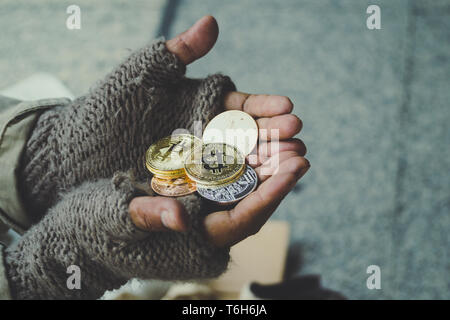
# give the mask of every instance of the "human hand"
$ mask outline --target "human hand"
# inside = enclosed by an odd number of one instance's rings
[[[228,93],[224,100],[224,109],[229,110],[240,110],[246,112],[256,119],[260,131],[266,132],[267,141],[261,142],[256,153],[256,160],[253,165],[261,183],[257,189],[231,210],[218,211],[210,214],[203,220],[207,236],[211,242],[220,247],[230,246],[257,232],[263,225],[278,206],[282,200],[309,168],[310,164],[304,157],[307,149],[301,140],[292,138],[301,130],[302,124],[301,120],[294,115],[290,114],[293,108],[292,102],[286,97],[270,95],[256,95],[233,91]],[[185,210],[176,199],[163,197],[139,197],[132,200],[130,204],[130,214],[136,225],[143,229],[152,230],[163,230],[167,228],[178,231],[186,230],[188,226]],[[165,43],[168,50],[177,56],[183,63],[188,64],[205,55],[212,47],[218,35],[218,29],[217,24],[213,17],[208,16],[199,20],[192,28]],[[279,141],[270,141],[274,138],[270,133],[277,129]],[[270,150],[278,150],[276,154],[271,154]],[[270,144],[277,144],[276,149]]]
[[[198,214],[205,211],[195,197],[183,197],[178,204],[188,209],[192,224],[187,232],[158,232],[157,224],[150,230],[143,231],[138,229],[130,218],[128,207],[131,199],[136,196],[133,177],[125,173],[116,173],[112,179],[102,179],[84,183],[61,196],[60,201],[36,224],[22,236],[20,240],[5,250],[5,261],[8,278],[13,297],[17,299],[97,299],[107,290],[116,289],[132,278],[174,280],[187,280],[216,277],[225,270],[229,259],[228,248],[219,249],[205,240]],[[80,269],[79,286],[76,291],[69,287],[69,268],[74,266]]]
[[[10,248],[7,255],[9,277],[25,297],[50,297],[59,292],[70,297],[75,293],[84,298],[96,296],[106,289],[105,284],[117,286],[131,277],[150,277],[164,279],[188,279],[216,276],[225,270],[228,259],[228,247],[257,232],[309,167],[303,142],[292,137],[301,130],[301,121],[291,113],[293,106],[287,97],[264,95],[251,95],[234,91],[234,86],[227,77],[215,75],[203,80],[188,79],[183,77],[185,66],[207,53],[212,47],[218,35],[217,25],[213,17],[204,17],[186,32],[169,41],[161,48],[161,42],[151,49],[147,47],[137,52],[88,95],[77,99],[73,104],[45,112],[38,121],[24,152],[24,167],[20,172],[22,188],[25,192],[25,198],[35,211],[45,211],[57,203],[41,221],[22,238],[17,247]],[[279,141],[273,141],[271,136],[259,146],[255,167],[261,184],[255,191],[230,210],[214,211],[197,195],[174,198],[139,196],[124,196],[118,189],[110,190],[104,178],[109,178],[117,171],[136,170],[139,179],[148,174],[143,166],[142,157],[147,147],[153,142],[179,128],[192,129],[193,120],[201,120],[204,125],[219,112],[232,109],[244,110],[255,118],[260,130],[279,129]],[[69,264],[83,263],[87,270],[93,270],[86,292],[66,291],[65,282],[54,282],[67,277],[65,269]],[[270,155],[271,143],[279,144],[279,152]],[[57,195],[68,189],[73,190],[57,202]],[[124,265],[125,257],[134,264]]]
[[[194,124],[200,123],[204,126],[217,114],[223,111],[223,100],[226,93],[235,89],[234,85],[228,77],[219,74],[211,75],[204,79],[189,79],[184,76],[187,60],[187,54],[179,58],[166,48],[165,42],[159,40],[136,51],[87,94],[66,105],[48,110],[41,114],[26,144],[18,174],[21,193],[28,210],[37,222],[56,201],[60,193],[71,189],[86,181],[112,177],[115,172],[133,169],[140,181],[146,179],[149,174],[144,165],[144,155],[147,148],[154,142],[178,129],[185,129],[193,133]],[[216,23],[212,24],[210,18],[202,21],[192,28],[193,38],[204,46],[212,47],[216,37],[212,37]],[[201,50],[194,53],[198,56],[204,54]]]
[[[56,202],[58,194],[86,181],[110,177],[117,171],[136,170],[138,180],[146,177],[148,173],[143,165],[142,157],[150,144],[178,128],[192,130],[193,121],[202,121],[204,126],[216,114],[227,109],[241,109],[256,118],[260,129],[279,129],[279,154],[267,154],[264,142],[259,146],[257,172],[262,183],[257,190],[232,210],[211,214],[204,221],[208,236],[212,242],[220,246],[229,245],[258,230],[293,186],[298,178],[306,172],[310,164],[303,157],[307,151],[302,141],[291,138],[300,131],[302,124],[296,116],[290,114],[294,105],[286,97],[267,95],[250,95],[234,91],[234,86],[226,76],[214,75],[202,80],[187,79],[183,77],[186,65],[205,55],[213,47],[218,35],[218,27],[215,18],[208,16],[201,19],[188,30],[173,39],[136,51],[89,94],[60,109],[47,111],[40,118],[28,142],[24,155],[24,167],[20,172],[22,188],[26,202],[41,216]],[[136,224],[142,228],[161,228],[165,225],[174,230],[185,230],[189,223],[185,217],[186,210],[174,198],[154,197],[146,197],[133,200],[130,206],[130,212]],[[262,168],[267,167],[270,163],[268,176],[263,174]],[[186,198],[201,201],[198,196],[191,195]],[[167,212],[161,220],[161,211]]]

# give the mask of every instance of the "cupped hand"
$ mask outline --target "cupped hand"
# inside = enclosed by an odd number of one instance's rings
[[[302,121],[292,113],[293,105],[289,98],[281,96],[272,95],[250,94],[239,92],[229,92],[223,102],[226,110],[242,110],[255,118],[260,131],[266,140],[259,143],[256,153],[250,164],[254,167],[259,179],[260,184],[257,189],[236,205],[233,209],[214,212],[208,215],[204,221],[205,232],[210,241],[218,247],[231,246],[252,235],[259,231],[284,198],[295,185],[300,178],[308,171],[310,164],[304,157],[306,153],[306,147],[301,140],[293,138],[302,129]],[[166,230],[184,231],[189,228],[186,212],[181,203],[174,198],[158,197],[137,197],[132,200],[129,207],[129,211],[133,221],[139,228],[151,231]],[[183,63],[187,65],[200,58],[210,51],[218,37],[218,26],[216,20],[210,16],[205,16],[195,23],[191,28],[166,42],[167,49],[178,57]],[[278,137],[271,136],[272,129],[278,131]]]

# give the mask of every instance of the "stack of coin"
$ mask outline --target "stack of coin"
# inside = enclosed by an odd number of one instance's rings
[[[207,125],[203,134],[203,143],[207,144],[222,143],[235,147],[240,154],[244,157],[248,156],[256,147],[258,138],[258,127],[256,121],[248,114],[242,111],[236,110],[230,110],[222,113],[213,118]],[[219,183],[215,181],[211,183],[206,183],[198,182],[197,187],[197,191],[202,197],[221,204],[232,204],[244,198],[254,191],[258,183],[257,175],[253,168],[244,164],[237,171],[239,172],[228,181]],[[206,177],[212,173],[205,173]],[[242,161],[239,155],[238,162]]]
[[[188,134],[172,135],[159,140],[148,149],[146,155],[146,166],[153,175],[151,182],[151,187],[156,193],[166,196],[183,196],[197,191],[203,197],[220,204],[232,204],[244,198],[256,188],[258,181],[255,171],[245,163],[245,157],[251,153],[256,146],[258,137],[258,128],[254,119],[245,112],[235,110],[222,113],[212,119],[205,129],[203,136],[203,141],[196,137]]]
[[[197,145],[201,145],[201,140],[189,134],[173,135],[163,138],[150,146],[146,153],[145,161],[147,169],[153,174],[151,181],[151,188],[157,193],[164,196],[181,196],[196,192],[196,184],[186,176],[184,166],[184,159],[186,154],[191,152]]]
[[[237,180],[243,172],[245,165],[245,159],[243,155],[236,147],[223,143],[207,143],[194,148],[192,152],[188,153],[184,161],[184,167],[189,178],[194,181],[200,186],[220,186]]]
[[[186,156],[185,163],[185,168],[187,176],[197,184],[197,191],[202,197],[221,204],[231,204],[242,199],[254,190],[257,184],[257,177],[255,171],[249,166],[245,165],[245,158],[243,154],[237,147],[222,143],[208,143],[196,148]]]

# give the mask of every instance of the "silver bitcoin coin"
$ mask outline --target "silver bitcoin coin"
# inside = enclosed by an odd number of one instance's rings
[[[244,198],[252,192],[254,191],[257,185],[258,181],[257,175],[253,168],[247,165],[245,171],[241,177],[236,181],[232,183],[222,186],[214,187],[208,186],[204,186],[197,184],[197,192],[203,197],[209,200],[225,205],[234,203]]]

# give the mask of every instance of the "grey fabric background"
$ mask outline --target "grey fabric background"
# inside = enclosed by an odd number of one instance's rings
[[[70,3],[48,0],[32,6],[30,1],[2,1],[0,8],[0,88],[40,70],[57,75],[76,94],[81,94],[132,50],[156,35],[172,36],[184,30],[204,14],[213,14],[219,22],[220,36],[215,48],[208,56],[189,67],[188,76],[200,77],[218,71],[230,75],[241,91],[287,95],[295,104],[294,112],[303,119],[304,128],[299,136],[307,145],[312,168],[274,215],[274,219],[289,220],[292,230],[287,276],[315,273],[321,275],[325,286],[337,290],[354,299],[450,299],[449,237],[450,217],[450,80],[450,1],[379,0],[369,1],[345,0],[273,1],[265,0],[221,1],[217,0],[163,1],[76,1],[82,10],[82,30],[70,31],[65,28],[66,8]],[[381,30],[366,29],[366,8],[370,3],[381,6]],[[382,290],[368,290],[366,268],[372,264],[381,266]]]
[[[5,0],[0,2],[0,75],[0,88],[7,86],[37,72],[46,72],[52,74],[64,82],[75,96],[85,93],[94,82],[100,79],[118,63],[128,56],[132,50],[142,46],[155,36],[159,27],[163,10],[166,4],[166,0],[133,0],[132,2],[124,0],[98,0],[94,1],[84,0],[69,1],[51,0],[34,1],[30,0]],[[70,30],[66,28],[66,19],[70,16],[66,12],[67,6],[77,4],[81,10],[81,30]]]

